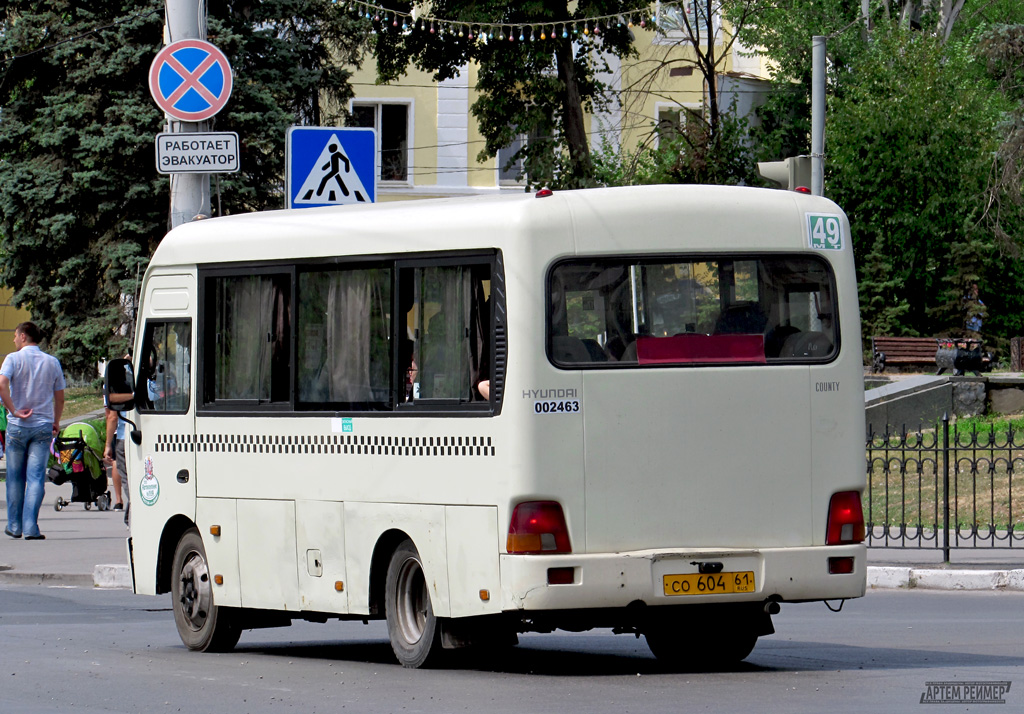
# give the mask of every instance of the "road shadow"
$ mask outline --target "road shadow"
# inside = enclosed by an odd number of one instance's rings
[[[668,666],[654,658],[642,640],[626,642],[624,636],[582,638],[558,637],[542,644],[535,638],[506,649],[489,651],[465,650],[448,652],[439,669],[474,672],[561,677],[592,677],[683,674],[740,675],[815,671],[906,670],[954,668],[960,672],[969,669],[1014,668],[1024,666],[1024,656],[952,652],[930,649],[856,646],[830,643],[762,640],[747,660],[726,668],[712,669],[684,669]],[[235,649],[238,653],[341,662],[398,666],[387,640],[369,639],[301,643],[259,641],[259,631],[255,631]]]

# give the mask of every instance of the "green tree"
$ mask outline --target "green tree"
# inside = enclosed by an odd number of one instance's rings
[[[431,16],[461,22],[458,26],[442,24],[419,20],[409,32],[402,29],[393,13],[412,13],[411,2],[389,2],[378,23],[374,50],[380,78],[386,82],[400,78],[411,64],[442,80],[455,76],[466,62],[478,62],[478,97],[471,109],[487,142],[479,160],[492,157],[522,134],[530,139],[513,160],[523,159],[528,182],[566,188],[594,185],[594,170],[583,116],[606,100],[606,87],[597,77],[608,68],[606,56],[627,57],[633,52],[630,30],[620,17],[638,9],[635,4],[613,0],[508,3],[495,0],[440,0],[431,4]],[[588,23],[584,19],[606,16],[612,20]]]
[[[0,2],[0,55],[3,59],[0,81],[0,279],[49,335],[50,347],[72,375],[91,377],[96,359],[123,352],[139,277],[168,226],[168,179],[155,171],[154,138],[166,125],[148,90],[148,69],[163,40],[163,2],[51,0]],[[216,119],[214,129],[238,131],[242,144],[241,173],[225,175],[219,183],[222,212],[283,207],[284,133],[289,124],[317,122],[328,99],[337,107],[351,95],[345,65],[355,65],[366,27],[329,0],[269,0],[216,3],[210,9],[209,40],[226,52],[237,77],[228,107]]]
[[[228,56],[236,79],[232,96],[224,110],[214,118],[214,129],[239,133],[242,153],[240,173],[220,176],[224,214],[284,207],[285,134],[290,125],[330,126],[342,124],[347,114],[345,107],[354,94],[349,83],[354,69],[360,65],[370,32],[369,22],[349,12],[332,0],[228,0],[211,6],[207,38]]]
[[[969,40],[943,43],[941,36],[912,31],[879,22],[871,42],[857,58],[855,70],[837,78],[839,89],[830,97],[827,127],[827,194],[844,207],[850,217],[858,262],[863,322],[867,332],[934,334],[963,328],[962,299],[969,283],[980,282],[993,255],[993,236],[978,224],[982,214],[988,159],[998,144],[997,126],[1000,110],[998,95],[982,81]]]
[[[994,197],[1009,195],[992,189],[993,158],[1006,135],[1007,92],[998,89],[977,57],[981,29],[994,20],[1021,15],[1021,3],[999,0],[964,9],[961,2],[916,3],[901,1],[863,3],[858,0],[792,0],[784,7],[763,3],[740,35],[746,45],[761,46],[776,68],[773,93],[761,113],[763,124],[756,134],[760,160],[809,153],[811,36],[828,36],[828,109],[826,117],[825,194],[838,202],[850,215],[858,266],[864,334],[949,334],[963,328],[965,289],[978,281],[989,313],[985,333],[1002,336],[1021,306],[1017,261],[1020,224],[1013,211],[1000,212],[1005,224],[993,219]]]
[[[858,21],[861,0],[791,0],[786,3],[755,3],[752,10],[746,0],[723,0],[723,14],[736,24],[738,36],[745,46],[759,48],[759,52],[771,60],[771,90],[757,111],[758,123],[750,130],[756,161],[771,161],[810,153],[811,38],[815,35],[829,35]],[[833,73],[842,74],[850,65],[850,57],[863,46],[861,35],[853,28],[854,32],[842,32],[828,41],[828,59]]]
[[[95,358],[107,354],[109,340],[121,322],[119,298],[133,293],[134,281],[164,229],[167,208],[155,199],[166,190],[166,180],[155,172],[152,141],[162,119],[146,89],[149,63],[159,46],[163,11],[161,3],[112,3],[86,8],[84,4],[55,0],[44,2],[0,2],[0,51],[5,59],[0,87],[0,226],[3,258],[0,279],[14,290],[14,302],[25,306],[49,337],[50,345],[72,374],[84,375]]]

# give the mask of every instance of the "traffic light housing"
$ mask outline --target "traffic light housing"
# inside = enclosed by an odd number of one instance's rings
[[[791,190],[801,190],[808,192],[811,185],[811,156],[795,156],[781,161],[767,162],[758,162],[758,172],[764,178],[777,184],[779,188]]]

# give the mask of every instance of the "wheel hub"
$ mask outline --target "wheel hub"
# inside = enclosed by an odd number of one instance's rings
[[[207,565],[204,559],[198,553],[192,553],[186,560],[182,567],[180,575],[180,598],[179,607],[185,619],[193,629],[197,630],[201,629],[207,618],[212,601],[212,593]]]
[[[403,564],[397,580],[397,622],[406,641],[411,644],[415,644],[422,638],[427,617],[429,603],[424,575],[419,563],[415,559],[410,559]]]

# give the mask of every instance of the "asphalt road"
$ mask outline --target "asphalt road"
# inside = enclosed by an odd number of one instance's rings
[[[984,705],[987,712],[1024,710],[1024,593],[877,591],[860,600],[847,602],[841,613],[830,613],[823,604],[786,605],[775,619],[777,634],[762,639],[746,663],[729,672],[679,673],[665,671],[649,653],[644,641],[603,631],[577,634],[526,635],[500,662],[471,659],[444,670],[410,671],[395,665],[382,623],[300,623],[288,628],[245,632],[236,650],[227,654],[197,654],[184,649],[174,629],[168,597],[140,597],[123,590],[0,585],[0,649],[4,661],[0,698],[3,714],[62,712],[304,712],[576,712],[721,712],[922,711],[920,701],[930,682],[1011,681],[1005,707]],[[940,704],[941,712],[978,710],[978,703]]]

